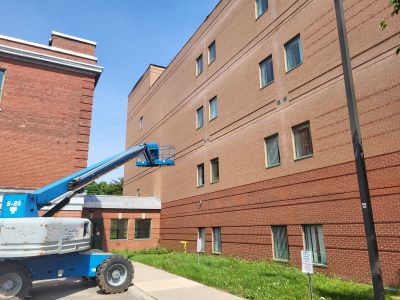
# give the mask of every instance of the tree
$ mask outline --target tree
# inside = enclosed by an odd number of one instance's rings
[[[101,183],[93,182],[86,186],[85,190],[87,191],[87,194],[92,195],[122,195],[123,185],[123,179],[122,177],[117,180],[113,180],[112,182],[108,183],[104,181],[99,182]]]
[[[389,0],[389,5],[393,7],[393,11],[391,12],[391,16],[394,17],[394,15],[398,15],[400,10],[400,0]],[[379,25],[382,30],[386,29],[388,25],[386,19],[382,19],[379,23]],[[396,54],[400,54],[400,47],[398,47],[396,51]]]

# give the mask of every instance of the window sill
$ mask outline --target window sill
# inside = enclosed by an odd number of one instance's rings
[[[281,166],[281,163],[279,163],[274,165],[268,166],[267,164],[266,169],[270,169]]]
[[[151,240],[151,236],[150,238],[134,238],[134,240],[140,241],[147,240]]]
[[[219,182],[219,180],[217,181],[210,182],[210,184],[215,184]]]
[[[294,159],[294,161],[299,161],[313,157],[313,154],[311,154],[297,158]]]
[[[204,183],[203,185],[198,185],[197,188],[201,188],[204,187]]]
[[[287,74],[291,72],[299,67],[304,63],[302,62],[298,64],[291,69],[286,71],[286,75]]]
[[[196,127],[196,130],[198,130],[203,128],[203,126],[199,127]]]
[[[327,268],[327,264],[315,263],[313,263],[313,266],[316,267],[323,268]]]
[[[278,259],[274,258],[273,260],[274,262],[283,263],[289,263],[289,259],[285,260],[286,259]]]
[[[219,256],[223,253],[220,252],[212,252],[213,255]]]
[[[203,73],[198,73],[200,74],[196,74],[196,79],[198,77]]]
[[[128,241],[128,239],[111,239],[108,241]]]
[[[208,63],[208,66],[212,65],[215,61],[215,58],[213,61]]]
[[[209,123],[210,122],[214,120],[217,119],[217,115],[216,117],[212,118],[209,119]]]
[[[257,21],[259,19],[268,12],[268,7],[266,10],[259,15],[257,16],[256,14],[256,18],[255,21]]]
[[[274,84],[274,80],[273,80],[269,82],[265,85],[260,87],[260,91],[266,88],[272,84],[273,82]]]

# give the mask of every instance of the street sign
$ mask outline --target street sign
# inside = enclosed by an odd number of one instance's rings
[[[197,251],[198,253],[203,252],[202,249],[203,251],[202,246],[202,239],[198,238],[197,241]]]
[[[313,274],[313,267],[312,252],[307,250],[302,250],[301,252],[302,268],[302,272],[304,273]]]

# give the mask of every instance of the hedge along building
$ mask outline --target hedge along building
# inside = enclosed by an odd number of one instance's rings
[[[180,240],[188,240],[188,249],[195,252],[197,237],[202,238],[205,252],[254,259],[270,259],[300,266],[300,249],[312,250],[316,271],[359,281],[370,282],[370,273],[348,117],[334,7],[334,1],[258,1],[222,0],[177,55],[167,68],[151,65],[129,94],[126,148],[144,140],[177,146],[176,167],[144,170],[129,166],[125,168],[124,195],[158,196],[162,200],[160,239],[161,246],[178,249]],[[358,105],[384,281],[387,286],[400,286],[400,166],[400,78],[398,74],[400,59],[394,54],[399,42],[398,20],[387,31],[381,32],[376,21],[390,15],[390,9],[384,1],[362,0],[346,0],[344,4]]]
[[[2,142],[0,149],[0,192],[11,192],[35,189],[54,181],[87,166],[88,150],[94,89],[103,69],[97,65],[97,60],[95,56],[96,42],[56,32],[52,32],[51,38],[48,46],[10,37],[0,35],[0,138]]]

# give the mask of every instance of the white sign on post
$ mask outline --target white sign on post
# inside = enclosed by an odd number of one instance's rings
[[[313,274],[313,265],[312,252],[307,250],[303,250],[301,251],[302,267],[302,272],[304,273]]]
[[[198,253],[203,252],[202,249],[203,251],[202,246],[202,241],[199,237],[199,239],[197,239],[197,251]]]

